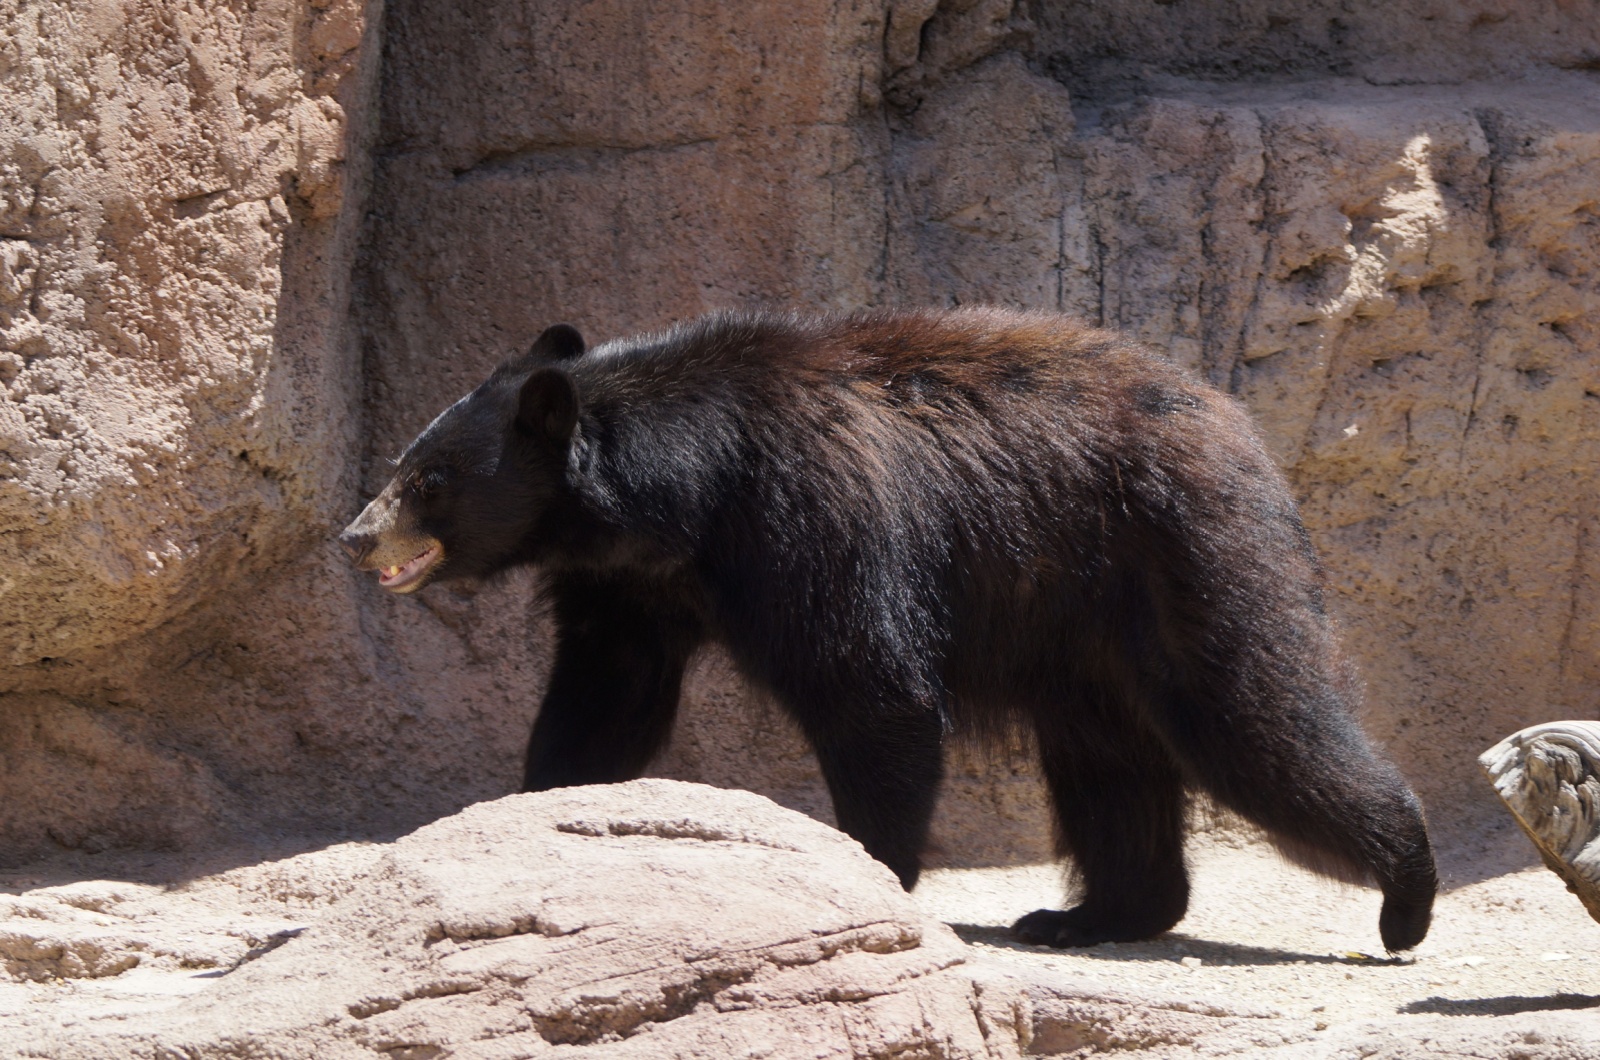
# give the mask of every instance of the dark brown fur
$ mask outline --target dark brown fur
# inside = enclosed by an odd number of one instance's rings
[[[1080,905],[1019,920],[1021,937],[1062,946],[1147,937],[1172,927],[1185,912],[1189,887],[1182,852],[1185,790],[1205,791],[1325,870],[1377,882],[1386,894],[1380,929],[1389,949],[1411,948],[1426,934],[1436,882],[1420,806],[1396,770],[1373,751],[1354,720],[1358,693],[1324,602],[1324,580],[1288,490],[1240,407],[1145,347],[1053,315],[973,309],[832,316],[720,315],[583,353],[574,333],[547,338],[442,416],[406,453],[396,482],[421,474],[455,484],[392,507],[444,549],[433,576],[482,575],[522,562],[546,568],[559,636],[556,668],[529,746],[528,789],[636,777],[668,737],[686,659],[713,639],[795,716],[816,749],[842,826],[912,886],[940,776],[941,744],[950,733],[1032,729],[1054,801],[1061,851],[1074,860],[1086,892]],[[379,546],[382,527],[356,525],[352,550]]]

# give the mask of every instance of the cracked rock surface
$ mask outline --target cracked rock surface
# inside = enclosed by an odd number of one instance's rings
[[[276,881],[257,883],[257,896],[301,893],[248,933],[200,929],[206,939],[125,939],[122,958],[172,982],[166,994],[150,988],[125,1010],[41,1005],[7,1013],[29,1030],[0,1032],[7,1055],[102,1058],[178,1053],[191,1057],[532,1057],[583,1047],[603,1056],[1018,1056],[1022,996],[1001,977],[984,984],[966,968],[968,949],[948,928],[921,915],[888,872],[845,836],[757,796],[665,781],[642,782],[511,797],[470,809],[394,842],[341,857],[341,890],[317,910],[303,896],[330,883],[313,854]],[[24,952],[16,930],[0,936],[0,952],[14,978],[111,976],[125,970],[96,964],[86,921],[54,933],[67,942],[54,958]],[[12,926],[31,908],[121,906],[124,916],[148,896],[57,886],[11,908]]]
[[[1152,1058],[1248,1055],[1301,1058],[1469,1056],[1493,1060],[1576,1060],[1600,1053],[1592,924],[1551,873],[1535,869],[1460,883],[1442,898],[1433,935],[1407,960],[1370,956],[1379,895],[1317,879],[1253,845],[1214,837],[1195,846],[1195,904],[1179,929],[1153,940],[1064,952],[1012,942],[1004,926],[1026,909],[1059,902],[1062,879],[1052,867],[933,871],[912,896],[846,836],[758,796],[662,779],[516,796],[482,804],[389,843],[347,843],[273,859],[58,864],[0,878],[0,1055],[74,1060],[369,1057],[502,1059],[573,1055],[651,1058],[955,1058],[1082,1057],[1104,1052]]]

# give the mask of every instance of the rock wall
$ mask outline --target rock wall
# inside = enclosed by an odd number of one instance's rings
[[[555,319],[603,339],[724,306],[1000,302],[1072,311],[1151,340],[1247,402],[1295,484],[1372,693],[1369,725],[1413,777],[1446,837],[1464,840],[1497,814],[1472,758],[1506,732],[1553,717],[1590,717],[1600,677],[1593,494],[1599,427],[1600,6],[1591,0],[1323,6],[1317,3],[949,0],[639,4],[332,0],[189,4],[148,1],[132,5],[0,5],[0,111],[17,117],[0,138],[0,860],[117,845],[191,845],[239,834],[399,832],[472,801],[511,791],[544,670],[544,627],[526,578],[393,600],[349,573],[326,539],[384,479],[388,459],[444,404]],[[665,775],[754,788],[826,817],[813,763],[776,710],[751,699],[714,654],[698,666]],[[988,759],[958,753],[936,837],[947,861],[1043,857],[1048,823],[1025,747]]]
[[[0,335],[0,501],[4,664],[11,668],[78,664],[183,611],[246,568],[261,569],[300,553],[343,499],[345,452],[351,445],[352,365],[335,335],[344,327],[349,249],[356,213],[347,207],[348,106],[361,108],[364,14],[359,2],[309,4],[6,4],[0,50],[0,108],[8,118],[0,176]],[[342,254],[346,270],[320,257]]]
[[[1324,18],[1321,5],[1012,3],[760,6],[745,13],[684,5],[645,16],[624,5],[556,4],[473,16],[430,0],[391,5],[378,181],[393,192],[374,215],[367,318],[388,419],[375,421],[375,454],[395,452],[441,403],[421,380],[444,374],[453,393],[558,318],[603,338],[729,305],[1003,302],[1071,311],[1154,342],[1247,402],[1297,487],[1371,688],[1370,728],[1408,768],[1446,832],[1470,827],[1494,813],[1471,764],[1477,749],[1527,720],[1592,712],[1596,629],[1587,532],[1596,441],[1596,174],[1600,159],[1597,23],[1561,6],[1388,5]],[[741,693],[714,660],[696,682],[666,773],[758,788],[807,809],[823,804],[802,748],[765,707],[752,731]],[[1044,854],[1044,811],[1025,752],[992,765],[958,760],[937,837],[947,856],[964,859]]]
[[[366,644],[348,580],[323,547],[351,504],[362,436],[360,351],[349,322],[352,268],[365,205],[380,49],[378,4],[349,0],[262,3],[10,4],[0,7],[0,213],[0,732],[0,859],[14,861],[65,848],[198,844],[246,834],[388,824],[407,784],[427,787],[429,808],[448,808],[469,795],[439,796],[439,773],[462,774],[460,762],[411,769],[386,789],[384,777],[407,750],[401,717],[414,706],[364,691],[385,668]]]

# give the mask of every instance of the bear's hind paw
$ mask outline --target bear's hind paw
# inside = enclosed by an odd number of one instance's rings
[[[1040,909],[1025,915],[1014,923],[1011,930],[1017,940],[1024,943],[1062,948],[1085,947],[1107,942],[1134,942],[1150,938],[1169,929],[1173,924],[1153,922],[1146,918],[1132,918],[1099,914],[1081,905],[1068,910]]]

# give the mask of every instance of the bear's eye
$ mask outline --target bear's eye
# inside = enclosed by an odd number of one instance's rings
[[[409,488],[418,499],[426,499],[438,491],[444,485],[444,475],[436,469],[417,471],[412,476],[408,484]]]

